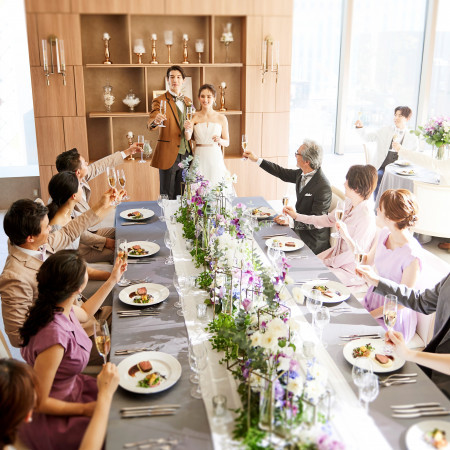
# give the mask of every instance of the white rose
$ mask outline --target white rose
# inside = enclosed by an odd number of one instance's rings
[[[287,390],[291,392],[296,396],[300,396],[302,394],[304,386],[303,381],[300,376],[295,379],[290,379],[288,384],[287,386]]]
[[[288,329],[285,323],[280,318],[276,317],[268,324],[268,330],[269,332],[274,334],[277,338],[287,338],[288,336]]]
[[[294,299],[296,303],[303,305],[304,303],[304,295],[300,287],[294,287],[292,290],[292,294]]]
[[[294,318],[290,318],[288,322],[290,330],[292,333],[296,333],[300,331],[300,324],[298,320]]]
[[[261,346],[262,339],[260,338],[262,337],[260,332],[258,331],[251,335],[251,342],[253,346]]]
[[[286,357],[280,357],[278,360],[278,370],[283,371],[288,371],[290,366],[290,358]],[[283,352],[284,354],[284,350],[283,348]]]
[[[286,275],[284,282],[285,280],[285,284],[293,284],[294,282],[294,281],[290,276]]]

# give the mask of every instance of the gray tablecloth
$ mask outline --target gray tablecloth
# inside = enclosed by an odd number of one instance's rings
[[[439,175],[435,172],[429,169],[413,164],[406,166],[401,166],[394,163],[386,166],[385,171],[380,186],[376,200],[376,207],[378,207],[380,198],[383,192],[389,189],[406,189],[413,193],[414,180],[434,184],[439,184]],[[411,169],[415,171],[415,175],[402,175],[397,172]]]
[[[148,226],[121,227],[122,219],[116,218],[116,236],[132,240],[155,239],[162,247],[160,252],[153,257],[155,262],[144,265],[132,265],[127,272],[129,278],[141,278],[148,275],[154,276],[154,282],[167,285],[171,293],[169,299],[158,306],[162,314],[157,318],[118,319],[115,312],[118,306],[117,289],[114,298],[114,309],[112,339],[112,356],[116,349],[146,346],[169,353],[178,358],[183,367],[183,373],[179,382],[169,390],[153,396],[141,396],[129,393],[119,388],[114,398],[108,427],[107,450],[122,448],[124,443],[152,437],[179,437],[184,440],[180,448],[210,449],[212,445],[206,415],[202,401],[190,398],[189,367],[186,356],[187,345],[186,332],[183,319],[176,315],[173,304],[177,296],[172,285],[173,266],[164,266],[164,258],[168,252],[164,247],[162,240],[166,227],[154,217]],[[380,388],[380,395],[370,406],[370,414],[392,447],[405,450],[405,433],[410,426],[425,419],[392,419],[390,405],[398,404],[436,401],[450,409],[450,402],[416,364],[407,362],[399,372],[405,373],[418,372],[417,383]],[[328,345],[328,351],[348,382],[356,392],[351,376],[351,366],[343,357],[343,341],[339,340],[339,335],[367,332],[367,327],[381,330],[377,323],[353,296],[346,303],[356,309],[351,313],[332,315],[331,322],[324,330],[324,340]],[[290,252],[288,256],[305,255],[307,259],[290,259],[290,276],[296,281],[326,277],[332,280],[338,280],[307,246],[297,251]],[[119,419],[120,407],[162,402],[182,404],[180,410],[175,416],[134,419]],[[286,227],[274,225],[270,228],[264,228],[255,234],[256,241],[265,250],[265,242],[261,236],[283,232],[295,237],[295,232]],[[238,198],[242,202],[254,206],[269,206],[262,197]],[[118,207],[118,213],[124,209],[142,207],[144,203],[128,203]],[[156,203],[150,202],[144,205],[159,213]],[[371,449],[370,441],[361,443],[361,449]],[[112,362],[117,363],[123,358],[111,356]],[[306,307],[302,307],[302,311],[310,321]],[[122,303],[120,309],[126,309]]]

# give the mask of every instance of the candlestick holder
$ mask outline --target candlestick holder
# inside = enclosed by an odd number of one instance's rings
[[[135,54],[138,58],[138,62],[136,63],[141,64],[142,64],[142,57],[143,53],[135,53]]]
[[[126,136],[128,142],[128,146],[131,147],[133,145],[133,141],[134,135],[132,131],[129,131]],[[130,154],[128,158],[128,160],[135,160],[132,154]]]
[[[57,73],[61,74],[63,78],[63,85],[66,86],[66,73],[65,56],[64,41],[58,38],[54,35],[50,35],[47,40],[42,40],[43,62],[43,66],[44,72],[46,79],[46,85],[49,86],[50,84],[50,75]],[[55,49],[55,58],[54,54],[53,49]]]
[[[108,33],[104,33],[103,36],[104,45],[105,49],[105,62],[104,60],[103,64],[112,64],[112,60],[111,62],[110,57],[109,45],[110,37]]]
[[[171,57],[171,46],[173,45],[169,44],[166,44],[168,49],[168,64],[172,64]]]
[[[228,48],[230,44],[234,41],[234,38],[231,30],[232,24],[233,23],[226,23],[223,27],[223,32],[221,36],[220,41],[224,44],[226,51],[226,55],[225,62],[229,64],[229,59]]]
[[[152,56],[151,64],[158,64],[157,58],[156,45],[156,38],[152,38],[151,41],[152,41],[152,45],[151,58]]]
[[[183,56],[184,60],[183,60],[182,64],[189,64],[188,57],[188,40],[186,36],[183,40]]]
[[[223,81],[219,87],[220,91],[220,102],[221,106],[219,110],[219,111],[223,112],[227,110],[225,107],[225,91],[227,87],[225,83]]]

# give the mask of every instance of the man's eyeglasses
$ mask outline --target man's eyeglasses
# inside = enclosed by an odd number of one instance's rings
[[[294,156],[300,156],[301,154],[299,152],[295,152]]]

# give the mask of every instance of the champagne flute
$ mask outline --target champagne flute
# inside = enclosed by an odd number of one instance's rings
[[[139,161],[137,162],[141,163],[143,163],[147,162],[143,160],[144,148],[144,136],[142,135],[138,135],[138,141],[136,145],[140,147],[141,151],[141,157]]]
[[[188,106],[186,109],[186,119],[190,121],[191,121],[195,112],[195,108],[192,106]]]
[[[127,262],[128,256],[128,244],[126,239],[116,239],[117,251],[117,257],[119,257],[125,263]],[[117,284],[120,286],[127,286],[131,283],[128,279],[126,279],[124,274],[123,273],[121,278]]]
[[[172,251],[173,245],[171,234],[169,230],[168,229],[165,233],[164,238],[164,242],[167,248],[169,249],[170,253],[168,257],[166,258],[165,263],[167,265],[172,265],[174,264],[174,260],[172,255]]]
[[[173,278],[173,284],[177,292],[179,297],[178,301],[175,302],[174,305],[177,308],[182,308],[181,296],[183,295],[182,290],[179,282],[179,278],[175,271]]]
[[[398,303],[397,296],[391,294],[385,296],[383,311],[383,315],[384,321],[388,331],[392,331],[395,325],[397,319],[398,307]],[[385,344],[384,350],[387,355],[392,354],[392,346],[388,344]]]
[[[339,200],[336,205],[335,211],[335,215],[336,221],[342,221],[344,214],[345,206],[345,202],[341,200]],[[338,238],[340,237],[340,233],[338,232],[331,233],[331,235],[334,238]]]
[[[94,337],[96,346],[98,353],[102,356],[104,360],[104,364],[108,363],[107,362],[107,355],[109,354],[111,345],[110,338],[109,328],[106,319],[100,319],[95,322],[94,327]]]
[[[360,265],[364,264],[367,254],[358,243],[357,241],[354,242],[355,246],[354,251],[355,267],[355,271]],[[352,277],[350,281],[354,282],[358,281],[358,277]]]
[[[159,216],[159,220],[163,222],[165,221],[164,210],[164,201],[169,199],[167,194],[161,194],[158,196],[157,203],[161,209],[161,216]]]
[[[246,133],[245,135],[244,133],[241,138],[241,145],[244,152],[246,151],[248,142]],[[249,158],[243,157],[242,160],[246,161]]]
[[[166,115],[166,100],[161,100],[160,103],[160,113],[164,115]],[[159,127],[167,127],[163,124],[164,120],[164,119],[163,119],[160,124]]]
[[[283,207],[288,206],[289,201],[289,197],[286,196],[282,198],[282,203]],[[284,216],[286,220],[288,220],[288,216],[287,215],[283,213],[283,218]]]
[[[126,181],[126,176],[124,170],[125,169],[118,169],[117,172],[117,177],[118,183],[121,188],[121,189],[125,189]],[[121,199],[125,200],[129,200],[130,198],[127,193],[127,195]]]
[[[107,167],[107,177],[110,188],[114,189],[116,188],[117,180],[117,175],[114,167]],[[109,204],[112,206],[117,206],[118,202],[117,201],[113,201]]]
[[[329,324],[330,320],[330,313],[328,308],[322,306],[316,311],[315,320],[316,325],[319,329],[320,331],[320,335],[319,339],[325,348],[327,347],[327,343],[324,343],[322,337],[323,339],[323,330],[326,325]]]

